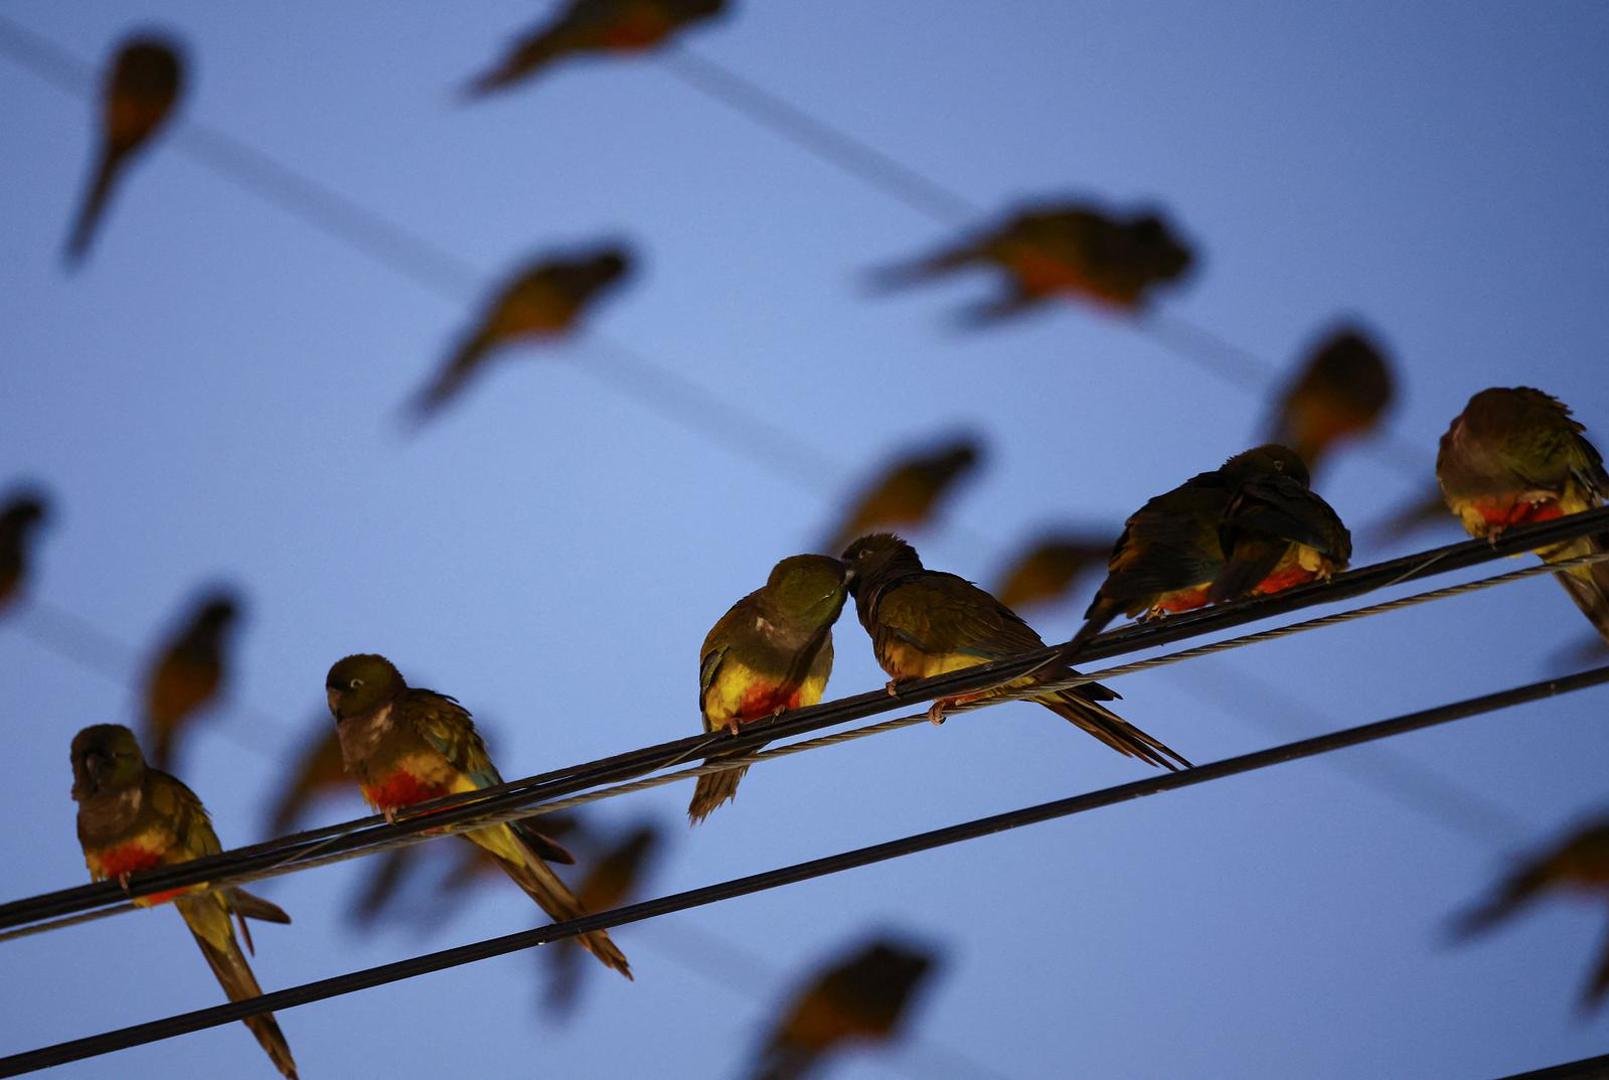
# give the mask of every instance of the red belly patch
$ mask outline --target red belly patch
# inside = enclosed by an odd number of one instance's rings
[[[97,853],[93,858],[95,872],[105,878],[116,879],[123,875],[153,869],[163,865],[163,856],[161,852],[152,850],[137,842],[132,842]],[[184,888],[160,892],[142,897],[134,902],[142,907],[166,902],[190,890]]]
[[[769,717],[780,709],[793,709],[799,707],[802,689],[785,685],[772,686],[756,686],[746,691],[740,701],[738,711],[732,719],[741,724]]]
[[[1512,503],[1483,500],[1475,502],[1476,510],[1487,525],[1505,528],[1528,523],[1550,521],[1564,516],[1561,506],[1555,501],[1537,503],[1518,501]]]
[[[446,786],[424,781],[404,771],[399,770],[378,784],[362,784],[362,792],[371,805],[383,810],[394,810],[444,796],[450,793]]]
[[[1256,595],[1271,595],[1314,580],[1318,576],[1315,571],[1303,568],[1299,565],[1292,564],[1269,575],[1258,584],[1253,591]]]
[[[1203,607],[1207,602],[1210,589],[1210,584],[1197,587],[1178,590],[1163,594],[1154,606],[1158,610],[1170,613],[1176,613],[1193,610]]]

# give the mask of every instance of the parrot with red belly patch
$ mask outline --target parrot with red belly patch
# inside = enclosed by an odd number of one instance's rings
[[[1511,526],[1554,519],[1603,506],[1609,483],[1600,453],[1584,436],[1585,429],[1560,400],[1532,387],[1487,389],[1475,394],[1441,439],[1436,470],[1445,503],[1471,536],[1493,539]],[[1605,640],[1609,642],[1609,560],[1582,566],[1554,575]],[[1598,533],[1535,551],[1547,563],[1609,551],[1609,533]]]
[[[239,603],[231,593],[219,592],[206,596],[190,614],[179,633],[167,642],[146,678],[143,727],[152,747],[151,760],[159,768],[171,767],[191,721],[216,698],[225,676],[231,633],[239,613]]]
[[[147,766],[133,732],[121,725],[103,724],[82,729],[72,741],[73,797],[78,804],[77,832],[93,880],[115,879],[125,883],[132,873],[184,863],[223,850],[203,806],[191,789],[169,774]],[[249,950],[252,943],[245,919],[289,924],[291,918],[274,904],[234,887],[195,895],[184,889],[138,898],[135,903],[142,907],[173,900],[214,974],[231,1001],[248,1000],[262,993],[236,938],[231,918],[238,919]],[[290,1050],[273,1014],[260,1014],[243,1020],[283,1076],[295,1080],[298,1073]]]
[[[327,702],[336,721],[346,771],[357,780],[366,802],[390,818],[412,805],[448,795],[475,791],[503,783],[467,710],[452,698],[426,689],[409,687],[396,667],[380,655],[358,653],[334,663],[326,678]],[[465,832],[462,836],[494,857],[503,870],[552,918],[561,922],[587,914],[575,896],[547,863],[573,861],[568,852],[526,822],[518,821]],[[631,979],[628,961],[603,930],[580,935],[577,940],[601,962]]]
[[[1351,535],[1331,506],[1310,489],[1307,467],[1294,451],[1271,444],[1256,451],[1269,467],[1240,481],[1227,507],[1219,531],[1225,562],[1207,596],[1211,603],[1231,602],[1251,596],[1269,595],[1315,580],[1325,580],[1350,563]]]
[[[1395,394],[1390,366],[1383,351],[1362,331],[1348,325],[1329,334],[1312,350],[1298,375],[1280,398],[1269,441],[1292,448],[1313,472],[1335,444],[1366,433],[1376,427]]]
[[[844,567],[838,560],[818,555],[800,555],[781,560],[770,572],[766,585],[736,602],[709,631],[700,650],[699,703],[705,731],[737,734],[743,725],[770,718],[788,710],[817,704],[822,698],[832,667],[833,652],[831,632],[846,600]],[[688,811],[690,822],[697,825],[725,801],[734,798],[746,766],[699,777]],[[718,753],[705,760],[720,761]]]
[[[719,16],[726,6],[725,0],[571,0],[567,8],[545,23],[516,40],[496,65],[475,79],[466,90],[469,97],[481,97],[530,78],[564,57],[607,53],[628,54],[645,52],[658,47],[687,26]]]

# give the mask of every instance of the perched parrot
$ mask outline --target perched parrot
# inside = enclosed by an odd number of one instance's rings
[[[659,47],[684,27],[719,16],[726,6],[725,0],[571,0],[562,12],[516,40],[497,64],[471,82],[466,93],[477,98],[526,80],[563,57],[599,53],[636,54]]]
[[[0,510],[0,612],[4,610],[20,597],[28,582],[31,547],[34,530],[47,519],[48,507],[42,496],[31,491],[14,495]]]
[[[187,620],[182,630],[163,647],[146,680],[144,704],[144,734],[153,747],[152,762],[159,768],[169,768],[175,762],[184,730],[195,715],[214,700],[225,677],[231,632],[240,611],[237,599],[231,593],[217,592],[205,597]]]
[[[1447,505],[1473,537],[1494,538],[1510,526],[1549,520],[1603,506],[1609,483],[1602,458],[1563,403],[1535,388],[1487,389],[1476,394],[1440,441],[1436,472]],[[1603,637],[1609,641],[1609,564],[1608,560],[1562,572],[1555,575]],[[1609,551],[1609,531],[1536,551],[1546,563]]]
[[[494,349],[523,339],[554,339],[572,331],[585,310],[628,273],[632,262],[629,251],[612,245],[572,258],[555,258],[533,263],[502,290],[438,375],[416,398],[412,407],[415,420],[423,422],[462,389],[469,377],[482,366]]]
[[[819,1064],[824,1055],[854,1042],[887,1043],[895,1039],[916,995],[936,964],[936,957],[894,942],[877,940],[817,973],[800,991],[775,1029],[769,1035],[751,1074],[752,1080],[802,1080]]]
[[[325,681],[330,709],[335,717],[346,769],[358,782],[367,803],[390,817],[412,805],[451,794],[476,791],[502,782],[467,711],[453,698],[407,685],[398,670],[381,655],[362,654],[345,657],[332,666]],[[511,822],[464,833],[464,837],[496,858],[505,872],[550,916],[558,922],[583,916],[586,911],[546,861],[570,863],[569,852],[525,822]],[[577,940],[604,964],[631,978],[626,958],[602,930],[581,935]]]
[[[1358,328],[1342,327],[1322,340],[1307,358],[1295,380],[1285,390],[1277,406],[1269,441],[1291,447],[1314,472],[1333,444],[1370,432],[1379,422],[1394,396],[1394,381],[1390,364],[1382,349]]]
[[[1329,504],[1310,489],[1307,466],[1294,452],[1272,445],[1259,449],[1268,456],[1273,470],[1247,477],[1238,486],[1229,503],[1219,531],[1225,561],[1208,594],[1209,603],[1231,602],[1252,596],[1273,594],[1314,580],[1325,580],[1349,564],[1352,544],[1349,531]]]
[[[831,632],[846,600],[844,566],[835,559],[817,555],[800,555],[783,559],[771,570],[766,585],[739,600],[711,628],[700,649],[699,700],[704,730],[713,733],[724,730],[735,736],[742,725],[775,716],[787,710],[819,703],[831,672],[833,653]],[[699,777],[688,811],[690,822],[697,825],[726,800],[734,798],[746,766]],[[720,761],[718,753],[705,760]]]
[[[925,451],[903,456],[889,463],[858,496],[850,509],[824,546],[829,550],[840,550],[857,537],[878,528],[918,528],[930,520],[939,504],[953,492],[958,482],[977,466],[982,449],[980,442],[972,437],[963,437]]]
[[[109,196],[125,165],[164,127],[181,92],[184,66],[175,44],[148,36],[127,39],[121,46],[103,86],[101,143],[95,172],[72,229],[65,252],[69,265],[77,262],[87,253]]]
[[[874,534],[858,540],[843,553],[859,619],[871,638],[877,661],[891,677],[890,691],[902,682],[934,676],[1042,649],[1045,643],[1026,622],[984,590],[958,576],[925,569],[915,550],[891,534]],[[1118,698],[1117,693],[1093,683],[1032,698],[1119,752],[1171,770],[1190,762],[1100,704]],[[935,700],[928,712],[934,723],[941,723],[946,709],[988,696],[990,690]],[[1049,681],[1078,674],[1066,665],[1048,665],[1032,675],[1031,681]],[[1032,684],[1021,680],[1011,686]]]
[[[1599,821],[1579,830],[1541,855],[1523,864],[1500,884],[1491,896],[1457,920],[1454,929],[1457,936],[1464,937],[1483,932],[1505,920],[1547,892],[1571,890],[1593,894],[1609,902],[1609,821]],[[1582,1008],[1596,1007],[1609,991],[1609,945],[1605,946],[1582,999]]]
[[[78,803],[77,832],[93,880],[117,879],[126,886],[131,873],[187,862],[223,850],[199,797],[175,777],[147,765],[133,733],[122,725],[102,724],[82,729],[72,741],[73,797]],[[238,920],[248,950],[252,945],[247,919],[287,924],[291,918],[277,906],[234,886],[199,895],[185,889],[138,898],[134,903],[143,907],[172,900],[197,942],[210,968],[232,1002],[250,999],[262,993],[235,936],[230,916]],[[297,1070],[290,1050],[273,1014],[260,1014],[243,1020],[283,1076],[296,1080]]]
[[[316,731],[310,731],[288,783],[281,792],[270,814],[268,833],[276,836],[286,834],[296,825],[313,801],[323,795],[351,790],[345,774],[338,734],[330,729],[327,721],[321,721]]]
[[[1072,296],[1122,312],[1139,313],[1147,307],[1155,290],[1182,278],[1193,264],[1193,252],[1162,217],[1151,211],[1123,217],[1085,203],[1053,203],[1025,208],[992,229],[981,230],[951,247],[876,275],[882,285],[895,287],[983,264],[996,266],[1007,274],[1007,287],[1003,295],[970,311],[969,321],[989,322],[1023,312],[1054,296]]]
[[[993,590],[1003,604],[1014,609],[1057,601],[1067,594],[1073,584],[1085,571],[1102,563],[1111,549],[1110,538],[1099,538],[1085,531],[1052,531],[1031,541],[1003,572],[998,586]]]
[[[630,831],[622,841],[605,852],[581,881],[577,891],[581,905],[589,911],[607,911],[632,901],[640,889],[653,857],[663,840],[659,830],[651,824],[644,824]],[[547,959],[550,979],[546,1002],[554,1013],[565,1014],[573,1010],[578,995],[580,972],[576,963],[580,951],[569,941],[560,941],[553,948],[538,950],[539,957]]]

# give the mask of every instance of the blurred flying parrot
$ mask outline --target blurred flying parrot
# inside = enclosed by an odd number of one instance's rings
[[[129,875],[219,853],[222,848],[200,799],[178,779],[146,764],[133,732],[121,725],[103,724],[82,729],[72,742],[73,797],[78,803],[77,832],[93,880],[117,879],[127,888]],[[275,905],[235,886],[197,895],[183,889],[141,897],[134,902],[141,907],[173,901],[230,1001],[247,1000],[262,993],[236,938],[230,917],[237,919],[248,950],[253,947],[246,919],[289,924],[290,917]],[[290,1049],[273,1015],[264,1013],[243,1020],[282,1075],[295,1080],[296,1068]],[[165,965],[153,964],[152,972],[161,972]]]
[[[603,853],[582,880],[577,890],[579,901],[586,910],[594,912],[607,911],[634,900],[642,886],[652,859],[663,839],[658,828],[651,824],[644,824],[631,830],[624,839]],[[546,1004],[555,1013],[566,1014],[573,1010],[578,997],[580,972],[576,962],[580,952],[571,941],[559,941],[553,947],[538,950],[538,957],[548,961],[549,981]]]
[[[411,805],[452,794],[476,791],[502,782],[467,711],[452,698],[426,689],[409,688],[395,666],[379,655],[358,653],[334,663],[325,681],[329,705],[336,722],[347,772],[357,780],[368,804],[391,818]],[[462,835],[497,859],[505,872],[555,921],[564,921],[586,914],[574,895],[547,863],[574,861],[566,850],[524,821],[485,827]],[[581,935],[577,940],[604,964],[631,978],[627,960],[603,930]]]
[[[736,602],[711,628],[700,649],[699,701],[705,732],[737,734],[743,725],[771,718],[789,709],[816,705],[821,699],[834,661],[831,632],[846,600],[844,566],[835,559],[817,555],[798,555],[781,560],[770,572],[766,585]],[[697,824],[735,794],[747,766],[699,777],[688,811],[690,823]],[[721,760],[716,753],[705,761]]]
[[[1292,448],[1314,473],[1332,446],[1346,439],[1366,434],[1376,427],[1394,397],[1394,382],[1391,366],[1382,349],[1357,327],[1343,326],[1322,339],[1308,355],[1297,376],[1284,391],[1271,424],[1269,441]]]
[[[471,375],[487,361],[491,353],[502,346],[528,339],[553,339],[570,333],[586,310],[630,271],[631,255],[625,248],[609,246],[573,257],[552,258],[531,264],[505,286],[433,381],[418,396],[411,405],[415,421],[423,422],[461,390]]]
[[[997,299],[970,309],[968,321],[983,323],[1018,314],[1056,296],[1071,296],[1125,313],[1140,314],[1150,303],[1155,290],[1182,279],[1195,259],[1189,247],[1159,214],[1147,211],[1124,217],[1085,203],[1055,203],[1029,207],[1008,217],[1004,222],[917,261],[880,272],[875,279],[884,287],[897,287],[979,265],[992,265],[1006,274],[1006,289]]]
[[[719,16],[726,6],[725,0],[569,0],[567,8],[515,41],[496,65],[476,78],[466,90],[470,97],[480,97],[530,78],[564,57],[592,54],[638,54],[658,47],[687,26]]]
[[[67,242],[65,254],[69,266],[77,262],[87,253],[108,199],[125,166],[164,127],[182,90],[183,64],[179,51],[173,43],[152,37],[137,37],[124,40],[105,79],[102,94],[101,137],[96,168]]]
[[[1370,531],[1376,543],[1384,544],[1395,543],[1427,527],[1449,525],[1447,506],[1439,485],[1433,481],[1426,484],[1423,490],[1410,501],[1403,504],[1372,526]]]
[[[21,597],[29,581],[33,535],[37,527],[47,519],[48,507],[42,495],[31,491],[23,491],[12,495],[0,509],[0,613]]]
[[[1563,403],[1535,388],[1491,388],[1477,393],[1441,439],[1436,472],[1447,505],[1473,537],[1494,538],[1510,526],[1549,520],[1603,506],[1609,483],[1602,458]],[[1609,641],[1609,560],[1557,573],[1556,577],[1603,637]],[[1540,549],[1535,553],[1549,563],[1609,551],[1608,531]]]
[[[935,956],[892,941],[876,940],[817,972],[800,990],[764,1044],[750,1076],[753,1080],[801,1080],[815,1070],[825,1055],[857,1042],[886,1043],[896,1039],[920,987],[929,979],[936,962]]]
[[[151,762],[158,768],[170,768],[175,762],[185,731],[196,714],[213,702],[226,675],[231,634],[239,612],[238,599],[231,593],[219,591],[206,596],[192,612],[177,635],[167,641],[148,674],[145,685],[144,708],[144,735],[152,746]]]
[[[268,834],[277,836],[289,833],[315,799],[328,794],[350,792],[350,783],[345,774],[338,735],[326,721],[320,720],[316,730],[309,731],[287,785],[280,792],[269,817]]]
[[[1111,549],[1109,534],[1098,536],[1091,532],[1058,530],[1044,534],[1029,542],[1002,573],[994,591],[1003,604],[1014,609],[1054,602],[1065,596],[1079,577],[1088,570],[1103,563]]]
[[[915,550],[891,534],[874,534],[857,540],[844,554],[859,619],[871,638],[877,661],[891,677],[890,691],[901,683],[1021,655],[1044,648],[1044,641],[1026,622],[984,590],[958,576],[925,569]],[[1099,703],[1117,699],[1119,695],[1099,684],[1091,683],[1031,698],[1119,752],[1171,770],[1190,762]],[[936,699],[928,712],[934,723],[942,723],[946,709],[989,696],[992,690]],[[1008,685],[1012,688],[1074,676],[1078,673],[1062,664],[1047,664],[1029,677]]]
[[[824,546],[826,550],[840,550],[857,537],[879,528],[919,528],[928,523],[941,502],[951,495],[959,482],[977,466],[982,450],[981,442],[971,437],[962,437],[920,452],[903,455],[889,462],[859,494]]]
[[[1568,891],[1592,894],[1609,902],[1609,821],[1598,821],[1580,829],[1542,854],[1522,864],[1502,882],[1487,899],[1458,918],[1454,925],[1455,936],[1462,938],[1484,932],[1507,919],[1546,893]],[[1582,1009],[1597,1007],[1609,991],[1609,941],[1606,942],[1581,1001]]]
[[[1329,504],[1310,489],[1307,466],[1293,451],[1271,445],[1260,449],[1271,465],[1271,470],[1242,479],[1230,500],[1219,531],[1225,561],[1208,594],[1209,603],[1231,602],[1252,596],[1273,594],[1314,580],[1324,580],[1349,565],[1352,546],[1349,531]]]

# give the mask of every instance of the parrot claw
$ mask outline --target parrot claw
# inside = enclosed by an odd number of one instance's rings
[[[885,683],[886,693],[890,696],[894,696],[898,693],[899,689],[897,680],[891,679]]]
[[[929,721],[936,726],[941,726],[946,720],[945,711],[953,703],[951,699],[940,698],[932,702],[927,713]]]
[[[130,872],[125,871],[116,875],[116,879],[123,892],[127,895],[130,893]]]
[[[388,825],[395,825],[398,818],[397,810],[393,807],[387,807],[381,811]]]
[[[725,726],[725,730],[728,735],[735,738],[740,733],[740,726],[736,720],[731,720]]]

